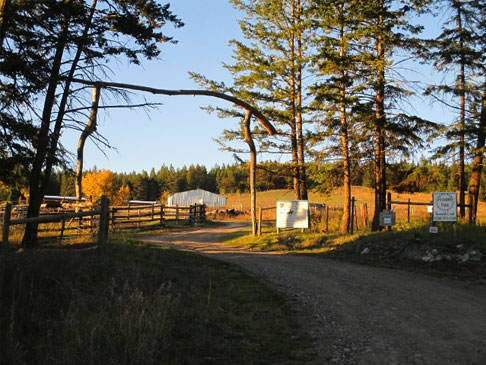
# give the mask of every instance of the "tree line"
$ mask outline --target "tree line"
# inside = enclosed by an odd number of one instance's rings
[[[249,163],[234,163],[210,168],[200,165],[178,168],[163,165],[157,170],[126,173],[117,173],[106,170],[91,169],[85,172],[83,186],[85,190],[84,196],[96,199],[103,194],[108,195],[114,203],[121,204],[127,200],[164,201],[173,193],[196,189],[201,189],[220,194],[249,193]],[[423,157],[418,163],[400,161],[387,166],[387,173],[389,180],[389,188],[400,193],[409,193],[443,191],[455,191],[458,185],[459,175],[459,164],[432,163]],[[284,163],[267,161],[259,164],[256,176],[256,185],[258,192],[277,189],[293,189],[293,180],[290,172],[293,168],[291,163]],[[307,166],[308,175],[306,184],[309,190],[315,190],[325,194],[344,186],[342,177],[344,166],[342,162],[336,162]],[[75,174],[71,171],[57,170],[52,174],[47,190],[47,195],[75,196]],[[353,168],[350,178],[352,185],[374,188],[373,165],[369,163]],[[8,200],[15,201],[29,192],[26,185],[14,187],[0,185],[0,200]],[[480,201],[486,201],[486,180],[482,178]],[[466,179],[472,174],[472,165],[466,165]]]

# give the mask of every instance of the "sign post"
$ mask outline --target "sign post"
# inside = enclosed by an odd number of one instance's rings
[[[433,224],[436,222],[453,222],[454,236],[455,238],[457,234],[456,232],[457,212],[457,194],[454,192],[433,192],[433,200],[432,225],[429,230],[432,233],[438,233],[438,228]]]
[[[433,192],[433,222],[457,222],[457,196],[455,192]]]
[[[277,229],[284,228],[300,228],[302,229],[309,228],[309,202],[306,200],[281,200],[276,202],[276,225]]]

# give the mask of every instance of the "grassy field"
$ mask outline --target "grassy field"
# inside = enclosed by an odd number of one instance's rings
[[[372,189],[359,186],[352,187],[352,195],[356,200],[357,217],[362,217],[363,204],[367,204],[369,215],[373,214],[374,200],[374,194]],[[275,200],[294,200],[293,190],[271,190],[257,193],[257,206],[262,207],[275,207]],[[330,194],[323,194],[313,191],[309,191],[309,201],[316,203],[324,203],[332,207],[342,207],[344,200],[343,188],[334,189]],[[250,198],[248,193],[243,194],[224,194],[228,198],[227,207],[244,211],[248,211],[250,207]],[[392,191],[392,200],[407,202],[408,198],[412,202],[432,202],[432,193],[400,194]],[[411,221],[422,221],[430,219],[426,206],[411,206]],[[402,223],[407,221],[407,205],[393,205],[392,207],[397,215],[397,221]],[[486,202],[480,202],[478,208],[478,223],[486,225]],[[264,219],[270,220],[274,218],[274,210],[265,214]],[[358,225],[362,225],[360,220]]]
[[[287,305],[285,298],[251,278],[235,267],[193,254],[139,245],[133,238],[122,240],[118,238],[116,243],[108,245],[106,253],[101,255],[95,250],[84,251],[43,249],[19,253],[4,248],[0,250],[0,364],[7,364],[214,364],[244,363],[261,364],[290,362],[303,363],[309,360],[306,350],[310,341],[299,326],[295,314]]]

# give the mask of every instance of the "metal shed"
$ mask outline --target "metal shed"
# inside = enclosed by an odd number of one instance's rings
[[[168,197],[168,205],[175,206],[173,205],[186,206],[197,204],[204,204],[208,206],[215,207],[221,207],[226,206],[227,198],[223,196],[200,189],[197,189],[184,192],[176,193]]]

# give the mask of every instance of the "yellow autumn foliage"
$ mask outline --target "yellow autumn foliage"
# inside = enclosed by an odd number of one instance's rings
[[[116,174],[109,170],[104,169],[100,171],[89,172],[84,175],[82,181],[82,185],[83,195],[88,198],[95,200],[99,199],[102,195],[106,195],[110,201],[110,205],[121,205],[122,203],[130,198],[130,190],[128,186],[119,186],[116,182]]]

